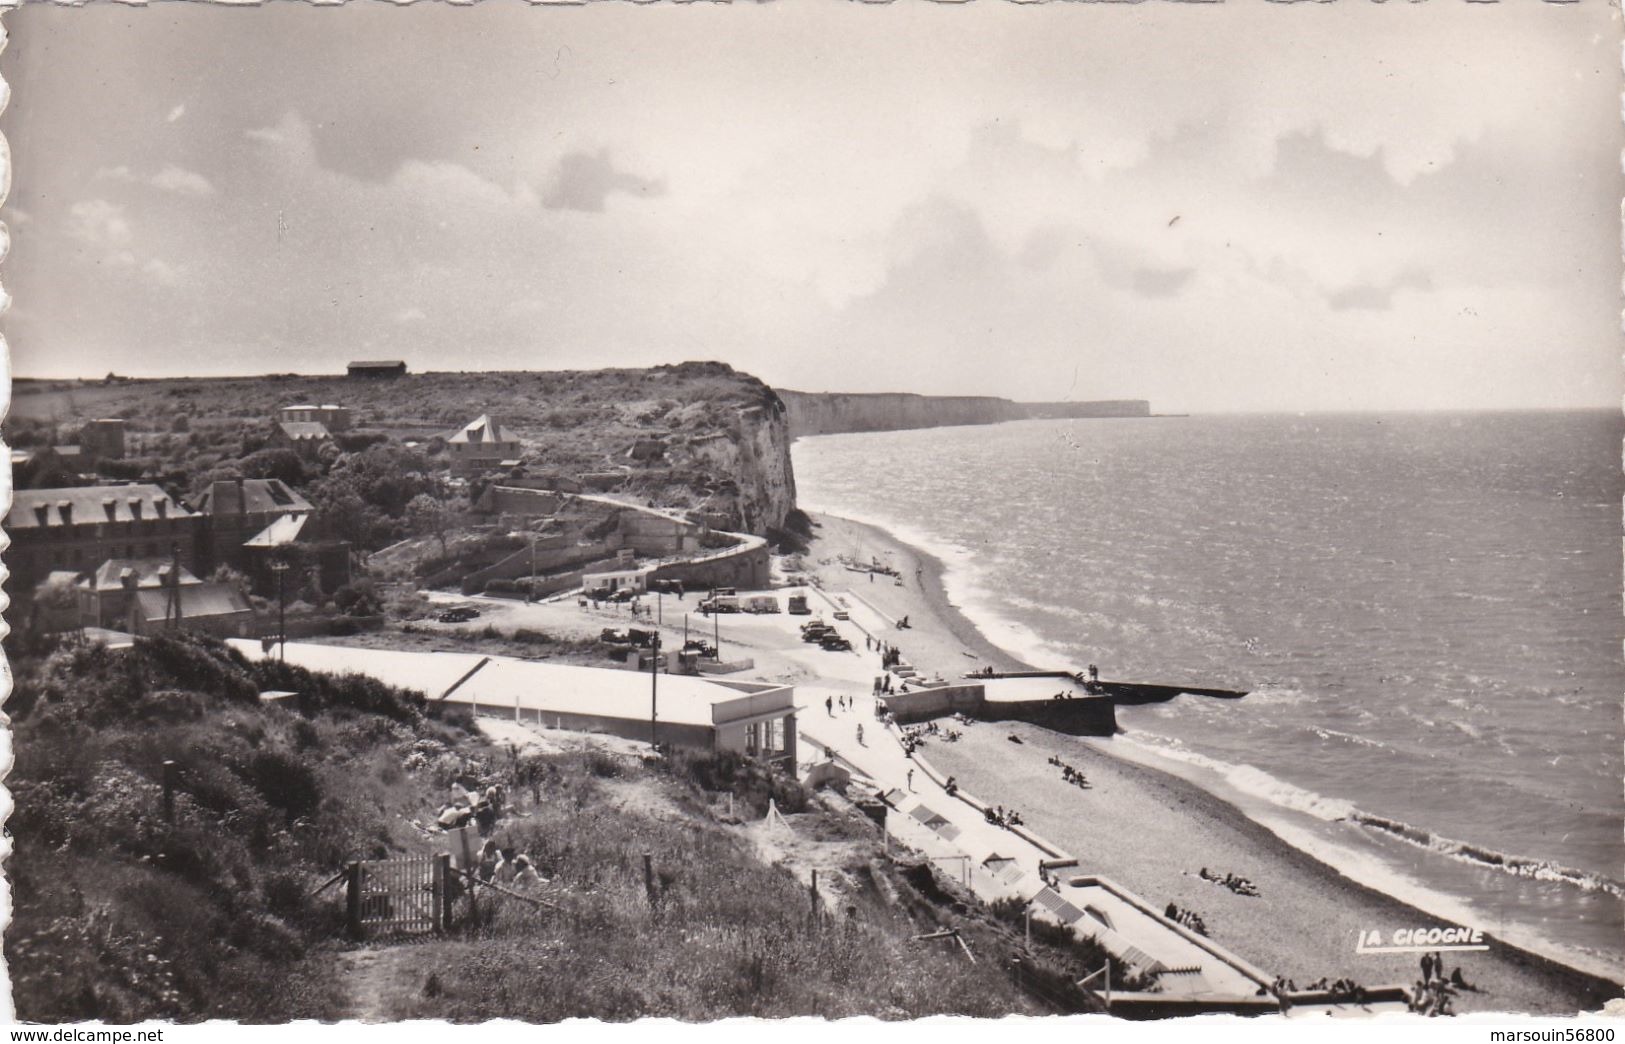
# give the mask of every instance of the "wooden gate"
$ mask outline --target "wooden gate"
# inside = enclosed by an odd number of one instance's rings
[[[409,934],[439,931],[450,924],[450,904],[448,900],[449,856],[445,854],[425,854],[382,860],[370,860],[351,863],[348,868],[348,923],[351,934],[358,938],[391,934]]]

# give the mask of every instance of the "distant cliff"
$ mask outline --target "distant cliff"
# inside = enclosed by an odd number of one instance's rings
[[[1014,420],[1101,417],[1150,417],[1148,400],[1113,400],[1085,402],[1024,403],[996,397],[974,396],[927,396],[908,393],[806,393],[779,389],[778,395],[786,407],[791,437],[852,432],[879,431],[994,423]]]

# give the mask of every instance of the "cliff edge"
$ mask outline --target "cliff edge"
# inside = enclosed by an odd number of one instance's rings
[[[909,393],[814,393],[780,390],[776,393],[786,408],[791,437],[844,433],[998,423],[1014,420],[1101,417],[1150,417],[1148,400],[1109,400],[1082,402],[1019,402],[1003,398],[980,396],[928,396]]]

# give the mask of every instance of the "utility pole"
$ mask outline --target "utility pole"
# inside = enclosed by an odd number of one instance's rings
[[[657,634],[652,637],[651,650],[651,747],[658,746],[657,717],[658,685],[658,674],[661,638]]]

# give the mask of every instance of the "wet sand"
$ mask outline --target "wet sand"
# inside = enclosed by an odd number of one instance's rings
[[[1367,985],[1413,982],[1420,977],[1419,954],[1369,956],[1354,953],[1359,931],[1449,925],[1377,890],[1355,883],[1328,865],[1292,847],[1232,806],[1183,779],[1109,755],[1110,740],[1083,741],[1024,724],[977,723],[958,744],[930,743],[924,753],[940,771],[955,774],[967,789],[990,801],[1020,810],[1032,827],[1079,858],[1081,872],[1105,874],[1160,906],[1172,901],[1201,915],[1214,939],[1256,965],[1305,985],[1313,979],[1348,977]],[[890,617],[909,616],[913,627],[888,637],[915,666],[950,677],[990,664],[998,668],[1027,667],[995,646],[950,602],[942,583],[943,564],[932,555],[902,543],[881,529],[833,516],[816,516],[816,537],[803,562],[827,590],[850,590]],[[1491,940],[1490,952],[1446,955],[1481,992],[1460,994],[1455,1010],[1560,1014],[1599,1009],[1606,999],[1625,995],[1621,987]],[[1251,878],[1262,895],[1245,898],[1197,876],[1201,867]],[[866,562],[875,557],[897,569],[904,582],[847,571],[841,556]],[[1094,788],[1084,791],[1066,782],[1047,760],[1053,754],[1087,774]]]

